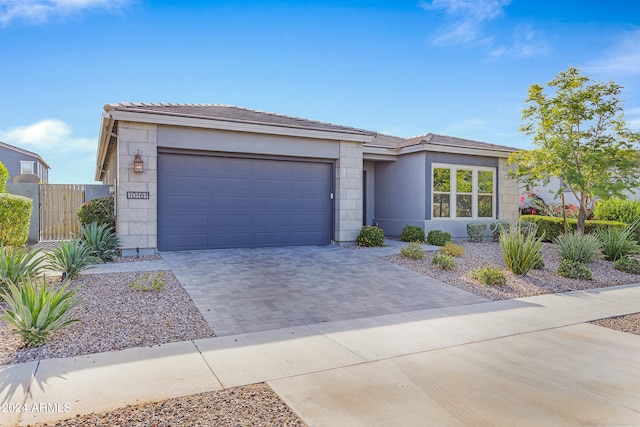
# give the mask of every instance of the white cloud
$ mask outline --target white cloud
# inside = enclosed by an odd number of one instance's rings
[[[640,74],[640,29],[625,33],[611,49],[611,52],[602,59],[594,61],[586,66],[586,70],[594,73],[613,74]]]
[[[634,108],[632,109],[625,110],[625,121],[630,129],[634,131],[640,131],[640,108]]]
[[[99,9],[111,11],[118,10],[132,2],[132,0],[0,0],[0,24],[7,25],[16,20],[21,20],[33,23],[40,23],[45,22],[55,17],[66,16],[79,13],[86,10],[95,9]]]
[[[534,30],[532,26],[527,24],[520,24],[515,28],[513,42],[510,46],[496,46],[490,53],[491,58],[496,59],[500,57],[523,58],[527,58],[545,54],[549,51],[549,47],[540,36],[538,32]]]
[[[30,125],[11,128],[7,130],[0,130],[0,141],[23,148],[28,150],[35,151],[44,156],[44,151],[67,152],[95,152],[97,145],[97,138],[81,138],[73,136],[71,127],[63,121],[56,119],[44,119]]]

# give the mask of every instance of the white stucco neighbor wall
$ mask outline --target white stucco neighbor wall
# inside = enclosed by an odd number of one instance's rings
[[[119,122],[117,154],[118,164],[116,215],[116,225],[117,233],[121,241],[121,247],[124,256],[154,254],[157,247],[157,125],[133,122]],[[133,168],[134,155],[139,151],[144,162],[144,173],[134,173]],[[149,199],[127,199],[127,192],[149,192]]]
[[[500,220],[516,221],[519,216],[519,187],[517,181],[509,177],[508,174],[509,169],[514,166],[507,166],[507,159],[501,158],[499,160],[498,173],[498,207],[499,211],[498,216]]]
[[[337,162],[336,169],[335,210],[336,214],[335,223],[336,227],[335,234],[336,243],[354,242],[359,234],[362,223],[363,204],[362,195],[362,182],[363,156],[362,143],[358,142],[352,142],[340,141],[340,157]]]

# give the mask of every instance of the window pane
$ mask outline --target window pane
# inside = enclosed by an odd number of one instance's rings
[[[34,162],[22,161],[21,162],[21,174],[31,174],[35,173],[33,171]]]
[[[456,193],[472,193],[472,180],[473,174],[471,170],[456,170]]]
[[[433,190],[436,192],[450,192],[450,169],[446,168],[434,168],[434,175]]]
[[[493,172],[489,171],[478,171],[478,193],[493,194]]]
[[[450,194],[434,194],[433,211],[433,217],[450,217]]]
[[[472,217],[472,195],[457,195],[456,200],[456,217]]]
[[[493,196],[487,195],[478,195],[478,217],[482,217],[487,218],[493,216],[493,211],[492,207],[493,203]]]

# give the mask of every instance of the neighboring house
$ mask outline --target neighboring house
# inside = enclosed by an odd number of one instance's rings
[[[48,183],[48,174],[50,167],[41,156],[36,153],[26,150],[1,142],[0,143],[0,160],[6,167],[10,175],[9,182],[12,182],[13,178],[19,175],[35,175],[40,178],[41,183]]]
[[[406,224],[449,231],[456,237],[466,237],[465,225],[472,221],[516,220],[518,213],[518,185],[507,177],[506,157],[514,148],[432,134],[406,139],[350,127],[228,106],[207,105],[122,103],[104,105],[97,157],[96,180],[116,186],[117,229],[125,255],[152,253],[156,251],[265,246],[342,244],[355,241],[362,224],[377,224],[389,235],[398,235]],[[143,161],[142,171],[134,171],[135,159]]]

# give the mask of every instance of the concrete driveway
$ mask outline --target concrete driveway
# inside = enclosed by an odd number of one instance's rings
[[[318,323],[361,318],[434,308],[472,304],[486,301],[485,299],[379,259],[380,255],[400,252],[398,247],[356,250],[330,246],[297,247],[164,252],[161,256],[183,285],[209,324],[218,336],[230,335]]]

